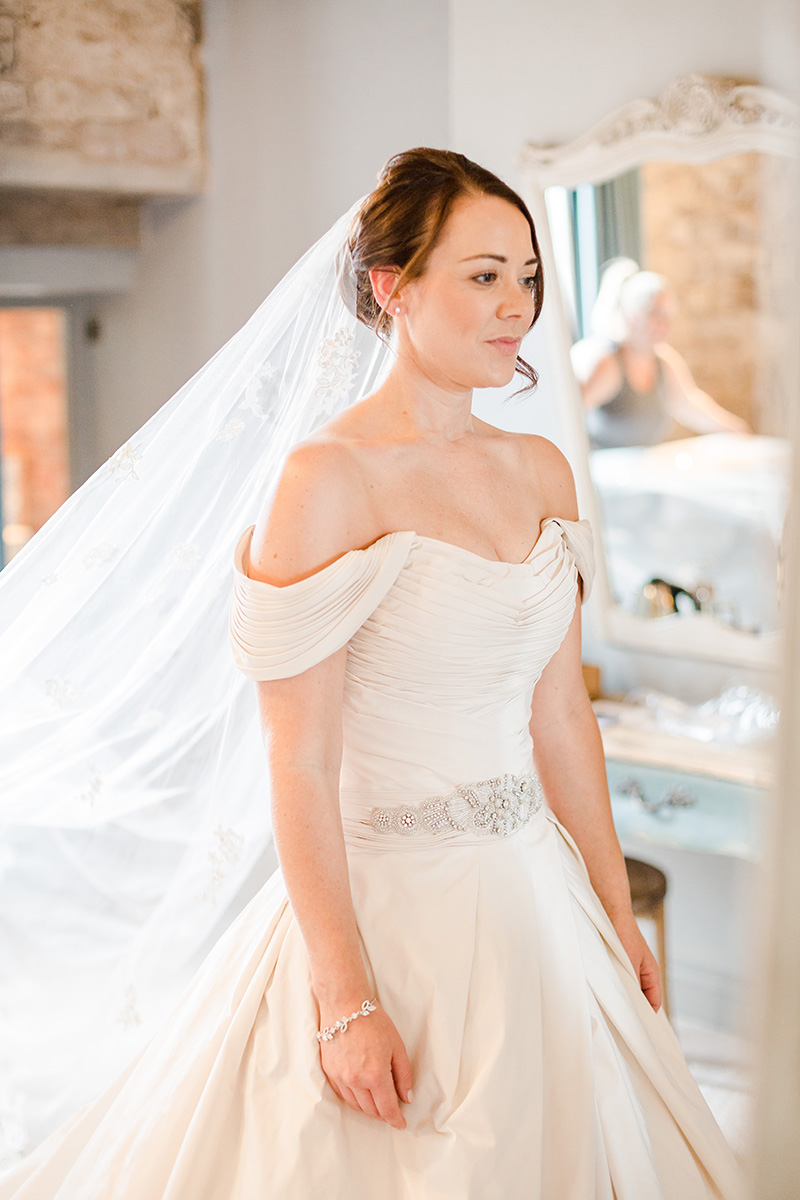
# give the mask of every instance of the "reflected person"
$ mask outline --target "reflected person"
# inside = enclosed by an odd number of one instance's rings
[[[714,401],[695,381],[686,360],[667,342],[677,301],[665,276],[640,269],[633,259],[619,257],[605,267],[591,318],[592,335],[576,343],[571,350],[572,366],[582,391],[586,426],[593,449],[657,444],[676,436],[676,422],[699,434],[722,432],[752,433],[749,424]]]

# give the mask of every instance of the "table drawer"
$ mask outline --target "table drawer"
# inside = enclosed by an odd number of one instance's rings
[[[754,787],[705,775],[607,758],[606,763],[614,820],[620,840],[632,838],[657,844],[750,859],[759,859],[763,848],[768,793]]]

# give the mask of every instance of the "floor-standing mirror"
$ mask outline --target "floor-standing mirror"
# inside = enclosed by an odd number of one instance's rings
[[[793,374],[791,312],[796,281],[785,249],[792,205],[799,116],[789,100],[762,88],[696,75],[678,78],[659,99],[633,101],[567,145],[525,145],[521,162],[524,190],[537,222],[551,295],[542,330],[563,406],[564,441],[576,475],[581,511],[592,521],[598,554],[598,583],[590,615],[599,641],[662,664],[665,681],[676,658],[691,664],[695,699],[706,675],[727,685],[702,704],[652,688],[641,703],[599,702],[616,823],[627,854],[650,862],[668,878],[668,963],[676,1028],[727,1133],[744,1146],[750,1103],[747,1032],[752,986],[752,914],[761,881],[768,797],[774,779],[776,707],[773,688],[782,647]]]

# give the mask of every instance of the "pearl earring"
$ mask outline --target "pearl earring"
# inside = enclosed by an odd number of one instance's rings
[[[395,313],[396,315],[400,315],[400,308],[399,306],[395,308]]]

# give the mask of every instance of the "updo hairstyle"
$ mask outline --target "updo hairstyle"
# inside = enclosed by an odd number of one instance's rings
[[[620,256],[610,261],[603,270],[596,300],[592,310],[590,321],[592,332],[598,337],[616,344],[621,344],[628,335],[630,319],[638,314],[651,312],[657,298],[669,290],[669,282],[663,275],[641,269],[634,259]]]
[[[535,305],[532,327],[540,315],[543,301],[543,279],[538,243],[532,217],[520,196],[495,175],[458,153],[422,147],[409,150],[393,156],[380,171],[377,186],[364,202],[351,226],[348,242],[355,282],[355,310],[359,320],[385,338],[392,330],[392,317],[387,308],[392,298],[405,284],[422,276],[456,201],[467,195],[498,196],[522,212],[530,228],[533,251],[538,263],[533,293]],[[375,299],[368,273],[377,268],[396,268],[399,273],[386,306],[382,308]],[[515,369],[528,380],[528,387],[534,387],[539,376],[530,365],[518,356]]]

